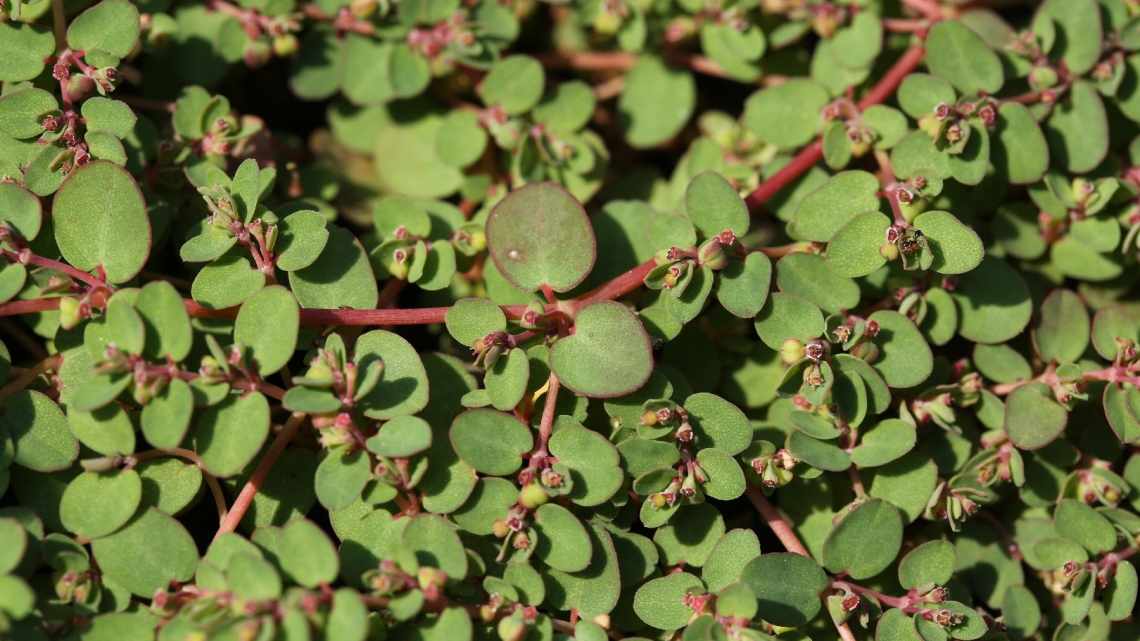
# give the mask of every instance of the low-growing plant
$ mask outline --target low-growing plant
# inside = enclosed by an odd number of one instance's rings
[[[518,640],[803,641],[1135,641],[1140,538],[1140,136],[1140,2],[1132,0],[587,0],[540,3],[523,0],[0,0],[0,638],[22,641],[431,641]]]

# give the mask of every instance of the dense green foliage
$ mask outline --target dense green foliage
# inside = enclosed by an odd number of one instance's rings
[[[528,641],[628,639],[670,641],[1136,641],[1140,502],[1140,3],[1135,0],[399,0],[0,0],[0,638],[22,641]]]

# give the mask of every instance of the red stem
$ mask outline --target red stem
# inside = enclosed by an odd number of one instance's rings
[[[297,433],[305,420],[307,414],[301,413],[293,413],[276,437],[266,454],[260,459],[256,468],[240,492],[222,521],[216,534],[215,539],[223,533],[233,532],[241,522],[276,461]]]
[[[749,486],[747,490],[748,497],[767,525],[777,537],[788,551],[806,557],[810,557],[809,553],[793,530],[790,524],[768,500],[760,489],[754,486]]]
[[[790,162],[761,184],[746,198],[746,202],[751,210],[757,210],[790,183],[797,179],[822,159],[822,144],[818,139],[799,152]],[[925,52],[923,46],[914,46],[907,50],[883,77],[868,92],[858,103],[858,107],[861,111],[886,100],[897,88],[904,78],[920,64]]]
[[[106,283],[92,275],[59,261],[40,256],[35,254],[26,253],[22,257],[20,253],[5,249],[0,251],[5,258],[12,262],[34,265],[50,269],[68,275],[93,287],[107,287]]]

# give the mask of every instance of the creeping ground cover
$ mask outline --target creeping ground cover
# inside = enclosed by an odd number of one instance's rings
[[[1136,641],[1140,524],[1140,0],[0,0],[0,640],[53,641]]]

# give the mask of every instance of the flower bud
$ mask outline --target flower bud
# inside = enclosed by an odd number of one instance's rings
[[[81,308],[81,304],[79,300],[70,296],[66,296],[59,299],[59,321],[60,327],[66,330],[70,330],[77,326],[82,319]]]
[[[291,57],[299,50],[299,43],[297,37],[292,34],[284,34],[274,38],[272,44],[274,54],[279,57]]]
[[[496,519],[492,525],[492,533],[497,538],[505,538],[511,531],[510,527],[505,519]]]
[[[528,628],[520,617],[512,616],[500,620],[497,629],[498,635],[501,641],[521,641],[528,635]]]
[[[249,68],[254,69],[260,68],[269,62],[272,54],[270,45],[260,40],[251,40],[246,43],[242,56],[245,63]]]
[[[714,237],[704,242],[698,249],[698,262],[702,265],[714,270],[720,270],[725,268],[728,264],[728,257],[720,240]]]
[[[804,344],[800,341],[794,338],[788,338],[781,344],[780,351],[780,359],[784,364],[789,365],[795,363],[804,358],[806,351]]]
[[[535,509],[544,504],[549,500],[549,496],[543,487],[537,483],[530,483],[521,489],[518,496],[518,500],[519,504],[528,509]]]

